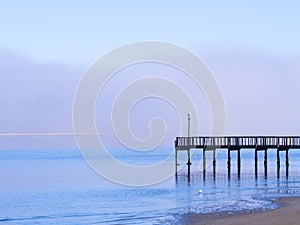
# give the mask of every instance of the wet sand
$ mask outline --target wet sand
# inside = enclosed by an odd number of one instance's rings
[[[227,213],[221,214],[211,214],[207,215],[195,214],[187,214],[185,217],[185,224],[192,225],[300,225],[300,197],[288,197],[286,198],[280,198],[276,201],[282,206],[279,208],[274,210],[264,211],[249,213],[237,213],[231,215]]]

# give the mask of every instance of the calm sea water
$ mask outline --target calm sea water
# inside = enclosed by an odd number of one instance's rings
[[[220,211],[267,209],[277,207],[271,200],[279,196],[291,196],[300,195],[300,150],[290,150],[289,178],[285,177],[285,160],[282,156],[281,178],[277,180],[276,167],[276,151],[269,150],[268,176],[266,180],[263,173],[263,153],[259,154],[259,174],[258,179],[254,179],[254,154],[252,150],[242,150],[242,170],[241,179],[237,178],[236,163],[236,154],[232,153],[232,177],[228,181],[226,164],[227,158],[226,151],[220,150],[217,156],[217,178],[213,179],[211,166],[207,170],[206,180],[203,181],[202,172],[199,172],[201,155],[202,150],[192,156],[192,176],[189,182],[186,176],[186,168],[180,171],[177,182],[174,177],[160,184],[147,187],[134,188],[114,184],[102,178],[88,167],[78,150],[0,150],[0,224],[179,224],[180,216],[188,212],[206,213]],[[120,150],[111,150],[112,154],[124,162],[148,165],[164,158],[174,149],[168,148],[156,150],[145,157],[136,152]],[[185,153],[181,153],[184,158]]]

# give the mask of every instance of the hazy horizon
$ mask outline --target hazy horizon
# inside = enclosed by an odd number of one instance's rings
[[[148,40],[155,40],[174,43],[186,48],[195,53],[206,63],[215,76],[223,95],[226,108],[226,135],[300,135],[300,107],[298,103],[300,76],[300,69],[298,65],[300,58],[300,32],[298,28],[300,4],[296,1],[280,2],[269,1],[259,2],[215,1],[215,4],[202,1],[192,1],[185,3],[175,3],[170,1],[145,3],[134,1],[130,4],[123,2],[102,3],[94,1],[79,3],[68,1],[58,3],[29,1],[23,3],[12,1],[0,4],[0,23],[1,27],[0,44],[0,73],[2,79],[0,85],[0,133],[72,133],[72,106],[77,87],[86,70],[100,57],[116,47],[133,42]],[[188,92],[197,107],[201,120],[201,129],[198,135],[206,135],[210,133],[211,119],[208,103],[202,92],[194,87],[191,81],[185,77],[183,73],[161,65],[144,64],[120,70],[109,82],[101,94],[101,104],[95,106],[98,132],[114,136],[110,121],[110,113],[114,97],[125,85],[141,77],[150,76],[157,76],[169,79],[175,82]],[[163,145],[172,147],[175,136],[180,134],[180,124],[177,113],[169,104],[157,99],[149,99],[136,105],[130,117],[133,132],[140,138],[149,136],[148,123],[152,117],[161,116],[168,126],[167,138]],[[71,148],[75,147],[75,141],[66,139],[40,139],[40,144],[29,138],[24,141],[1,136],[1,149],[18,148],[22,146],[30,148],[40,148],[40,146]],[[110,146],[119,146],[118,141],[113,138],[105,142]]]

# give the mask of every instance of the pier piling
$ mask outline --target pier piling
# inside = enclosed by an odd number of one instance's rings
[[[237,158],[238,172],[238,178],[240,178],[241,166],[241,158],[240,149],[238,149],[237,152]]]
[[[255,176],[256,180],[258,176],[258,151],[256,147],[255,149]]]
[[[216,177],[216,149],[213,149],[213,176],[215,180]]]
[[[277,178],[281,177],[280,176],[280,150],[278,146],[277,151]]]
[[[228,178],[230,178],[231,170],[231,152],[229,151],[231,151],[229,147],[228,150],[228,158],[227,162],[228,172]]]
[[[265,178],[267,178],[267,157],[268,159],[267,150],[268,149],[264,149],[264,170]]]
[[[203,179],[205,179],[206,173],[206,150],[207,149],[203,148],[203,161],[202,159],[203,163]]]

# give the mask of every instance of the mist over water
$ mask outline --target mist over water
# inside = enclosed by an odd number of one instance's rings
[[[188,181],[186,167],[179,172],[177,181],[174,177],[162,183],[146,187],[137,188],[118,185],[106,180],[95,173],[86,163],[78,150],[0,150],[0,175],[1,179],[0,192],[0,224],[142,224],[178,224],[181,215],[190,212],[203,213],[244,210],[264,210],[277,207],[271,200],[281,196],[289,196],[300,195],[300,155],[297,150],[290,150],[289,178],[285,176],[285,158],[281,156],[281,176],[277,180],[276,159],[276,151],[269,150],[268,157],[268,177],[264,178],[263,161],[263,153],[259,154],[259,172],[257,180],[254,175],[254,150],[241,150],[242,165],[240,179],[237,175],[236,153],[232,152],[231,157],[231,177],[229,181],[227,174],[227,151],[219,150],[217,157],[217,172],[215,180],[213,177],[212,166],[208,166],[205,182],[201,170],[201,163],[202,151],[198,150],[192,157],[192,172],[190,181]],[[119,160],[130,164],[147,165],[163,160],[175,149],[172,148],[160,148],[146,154],[125,149],[110,149],[111,154]],[[185,158],[185,152],[180,152],[180,157]]]

